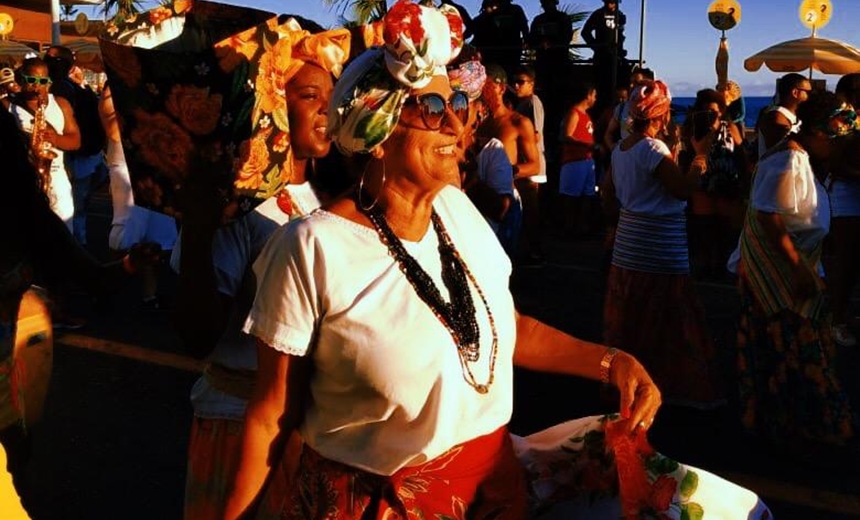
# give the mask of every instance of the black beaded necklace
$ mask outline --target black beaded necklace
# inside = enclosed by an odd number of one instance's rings
[[[442,267],[442,280],[449,292],[451,301],[447,303],[430,276],[410,254],[388,224],[381,208],[376,205],[365,209],[360,202],[356,205],[369,219],[384,244],[416,292],[450,333],[457,345],[461,366],[467,383],[481,394],[487,393],[494,380],[494,370],[498,346],[498,338],[493,316],[482,290],[455,247],[438,214],[432,210],[431,221],[438,240],[438,246]],[[477,382],[468,364],[478,362],[480,355],[480,329],[477,322],[474,303],[469,286],[470,281],[475,288],[487,312],[492,332],[492,345],[488,381],[482,384]]]

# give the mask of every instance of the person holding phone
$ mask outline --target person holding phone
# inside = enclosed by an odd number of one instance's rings
[[[708,139],[710,145],[706,155],[705,168],[696,189],[690,198],[690,241],[694,273],[700,277],[719,279],[725,273],[724,266],[735,245],[742,223],[744,204],[743,195],[748,189],[750,167],[743,145],[743,138],[737,125],[726,118],[725,96],[712,88],[698,91],[694,105],[689,110],[682,132],[685,150],[681,154],[679,160],[682,170],[689,170],[694,156],[692,141]]]

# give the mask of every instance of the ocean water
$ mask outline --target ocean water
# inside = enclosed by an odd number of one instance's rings
[[[744,97],[745,107],[745,126],[748,128],[754,128],[760,110],[769,105],[772,101],[772,97]],[[686,108],[692,105],[695,101],[695,97],[677,97],[672,100],[672,105],[683,110],[676,111],[675,115],[676,121],[682,122],[686,112]]]

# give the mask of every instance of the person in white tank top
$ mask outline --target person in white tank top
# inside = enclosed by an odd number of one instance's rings
[[[796,114],[798,106],[807,100],[809,94],[812,90],[811,82],[801,74],[791,73],[783,76],[777,80],[777,94],[778,100],[776,104],[765,109],[760,116],[756,126],[758,138],[758,157],[762,156],[790,133],[796,133],[800,127]]]
[[[45,62],[38,58],[32,58],[25,61],[21,68],[22,76],[21,92],[9,109],[21,130],[28,134],[32,133],[34,115],[40,104],[45,104],[45,116],[48,126],[44,133],[44,139],[52,144],[51,149],[56,155],[51,164],[47,192],[52,210],[71,228],[74,209],[71,186],[64,162],[63,152],[75,150],[80,146],[80,134],[71,105],[64,98],[56,98],[48,92],[51,82]]]

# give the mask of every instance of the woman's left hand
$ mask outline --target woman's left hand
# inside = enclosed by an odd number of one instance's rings
[[[631,433],[637,428],[648,429],[653,423],[655,417],[662,403],[661,393],[643,366],[631,355],[620,351],[613,360],[609,374],[610,382],[620,390],[620,404],[622,418],[628,419],[628,428]]]

